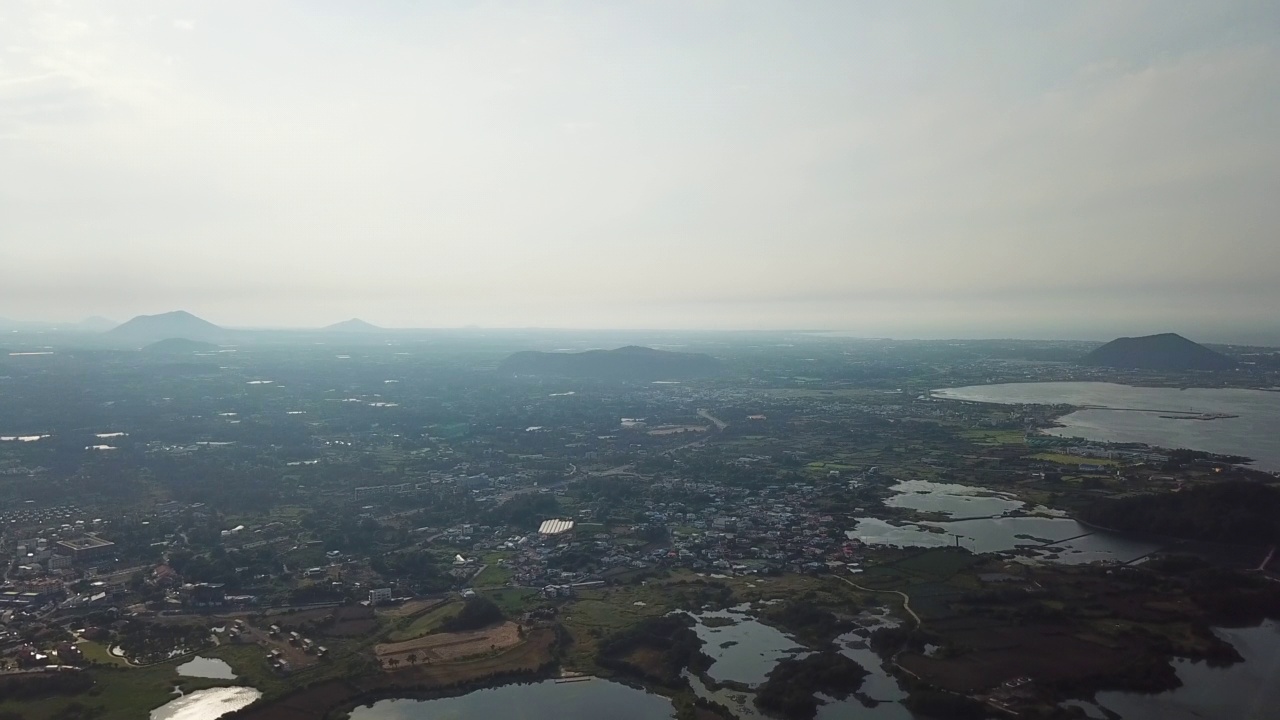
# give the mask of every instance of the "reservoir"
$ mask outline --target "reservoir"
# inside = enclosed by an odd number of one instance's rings
[[[350,716],[352,720],[487,720],[494,718],[517,720],[564,720],[568,718],[607,718],[611,720],[671,720],[674,716],[673,706],[666,698],[618,683],[594,678],[586,681],[560,683],[550,680],[529,684],[510,685],[477,691],[462,696],[430,700],[398,699],[385,700],[354,709]]]
[[[1186,448],[1220,454],[1253,457],[1252,467],[1266,471],[1280,471],[1280,436],[1274,432],[1280,425],[1280,392],[1240,389],[1192,388],[1149,388],[1097,382],[1046,382],[1001,384],[940,389],[932,393],[937,398],[1004,404],[1066,404],[1081,408],[1059,419],[1063,427],[1048,429],[1049,434],[1105,442],[1138,443],[1167,448]],[[1225,418],[1195,419],[1196,416],[1229,416]]]

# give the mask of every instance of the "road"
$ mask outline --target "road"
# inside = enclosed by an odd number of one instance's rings
[[[903,608],[907,614],[911,616],[915,622],[917,627],[921,627],[923,623],[921,619],[910,606],[910,598],[905,592],[894,590],[879,590],[865,587],[857,584],[843,577],[833,575],[831,576],[843,581],[859,590],[875,593],[887,593],[899,595],[903,600]]]
[[[709,410],[699,408],[697,415],[713,423],[720,432],[727,427],[728,423],[712,415]]]

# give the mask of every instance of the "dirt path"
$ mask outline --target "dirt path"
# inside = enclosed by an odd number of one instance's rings
[[[899,595],[903,600],[903,608],[913,619],[918,627],[922,627],[923,623],[921,619],[910,606],[910,598],[905,592],[894,590],[879,590],[865,587],[857,584],[845,578],[837,576],[832,576],[862,591],[876,593],[889,593]]]

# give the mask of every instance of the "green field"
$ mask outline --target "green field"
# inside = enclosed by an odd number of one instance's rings
[[[492,600],[503,612],[508,618],[517,618],[522,614],[543,604],[541,597],[537,591],[526,588],[517,588],[510,587],[490,590],[482,589],[477,589],[478,593]]]
[[[1019,430],[979,430],[973,429],[960,432],[960,436],[977,444],[990,446],[1001,445],[1026,445],[1024,432]]]
[[[486,567],[480,573],[473,578],[471,584],[476,588],[504,587],[512,576],[511,570],[503,564],[510,554],[503,552],[491,552],[484,555],[479,561]]]
[[[452,602],[430,611],[414,619],[404,627],[395,629],[387,635],[387,640],[393,642],[399,642],[419,637],[433,632],[447,619],[456,614],[461,607],[461,602]]]
[[[113,655],[109,653],[107,648],[99,643],[85,640],[78,643],[80,649],[86,660],[94,663],[111,666],[129,667],[129,663],[124,658]]]
[[[1090,464],[1104,466],[1114,466],[1119,464],[1117,461],[1103,458],[1092,458],[1066,454],[1054,453],[1038,453],[1030,456],[1031,459],[1035,459],[1067,465],[1071,465]]]
[[[81,717],[90,717],[102,720],[137,720],[148,717],[151,710],[175,698],[174,687],[180,685],[184,692],[235,683],[219,680],[192,678],[179,678],[174,668],[184,659],[143,668],[97,667],[90,670],[95,679],[95,686],[86,693],[17,702],[0,699],[0,712],[7,712],[25,720],[60,720]]]

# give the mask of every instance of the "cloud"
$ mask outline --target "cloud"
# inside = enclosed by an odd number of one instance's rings
[[[54,302],[119,316],[181,300],[184,287],[230,323],[319,324],[322,313],[377,315],[402,323],[775,326],[987,321],[1065,323],[1084,308],[1094,316],[1131,307],[1134,318],[1189,312],[1180,298],[1196,297],[1198,312],[1257,320],[1241,306],[1280,306],[1280,290],[1269,289],[1280,260],[1272,235],[1280,217],[1269,192],[1280,184],[1280,45],[1266,29],[1275,12],[1250,5],[1044,4],[1011,15],[1005,5],[870,8],[836,1],[807,7],[702,4],[574,6],[255,5],[252,23],[234,3],[179,9],[139,0],[107,6],[89,3],[19,5],[0,35],[0,92],[0,234],[21,241],[0,250],[0,315],[45,315]],[[236,288],[280,288],[278,302],[242,300]]]

